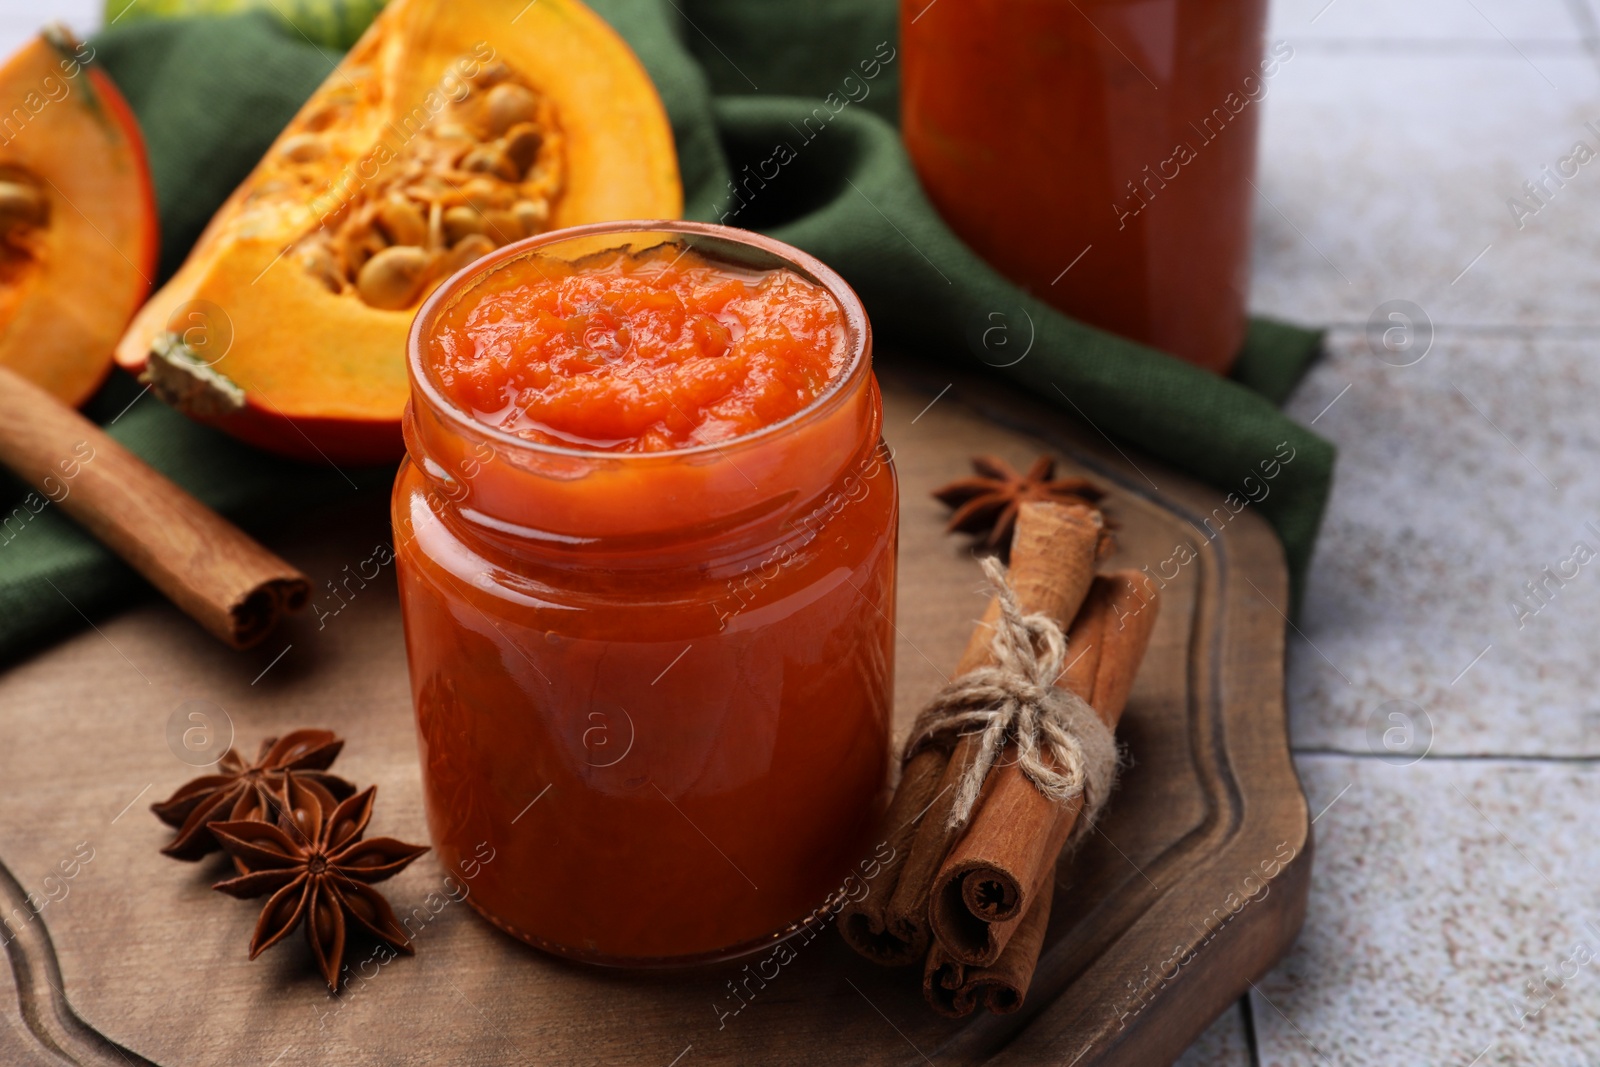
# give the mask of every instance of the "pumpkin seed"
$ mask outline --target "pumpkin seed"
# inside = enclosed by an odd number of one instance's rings
[[[304,269],[332,292],[351,292],[369,305],[387,309],[410,308],[443,271],[457,270],[497,247],[548,230],[562,176],[563,143],[544,99],[502,62],[493,62],[469,79],[471,89],[447,109],[380,178],[358,191],[294,250]],[[336,155],[338,148],[331,132],[356,104],[354,91],[322,100],[273,154],[284,193],[305,188],[307,171],[294,168]],[[0,228],[20,212],[32,211],[26,190],[12,205],[5,187],[12,174],[0,169]],[[279,191],[265,183],[250,192],[253,197]]]
[[[511,211],[503,209],[490,209],[483,212],[485,227],[484,233],[499,246],[522,238],[521,224]]]
[[[476,174],[464,184],[461,190],[469,205],[481,211],[491,208],[508,208],[514,199],[514,192],[501,183]]]
[[[421,212],[413,202],[403,197],[388,197],[379,207],[375,221],[393,245],[422,245],[428,242],[428,225]]]
[[[337,258],[326,244],[318,242],[304,245],[297,253],[298,260],[314,278],[326,286],[331,292],[338,293],[344,289],[344,278]]]
[[[298,190],[299,186],[293,183],[277,179],[269,179],[258,184],[252,188],[249,194],[251,199],[260,199],[278,195],[282,193]]]
[[[538,162],[524,176],[521,183],[523,189],[531,192],[535,191],[545,199],[553,199],[559,195],[562,183],[559,168],[547,166],[545,162]]]
[[[41,191],[21,181],[0,180],[0,230],[8,230],[17,225],[37,226],[44,224],[48,215],[48,204]]]
[[[452,274],[495,249],[496,245],[490,238],[482,234],[468,234],[453,246],[446,255],[444,269],[445,274]]]
[[[535,162],[544,138],[537,127],[529,123],[522,123],[510,128],[502,144],[502,151],[515,167],[519,180]]]
[[[499,137],[514,125],[531,121],[537,116],[538,102],[534,94],[522,86],[508,81],[493,87],[486,96],[486,115],[490,136]]]
[[[507,181],[517,181],[521,176],[521,169],[495,145],[484,145],[473,149],[464,156],[460,164],[462,169],[471,172],[495,175]]]
[[[322,105],[306,118],[304,125],[307,130],[321,132],[331,127],[342,115],[346,109],[343,103],[338,101],[332,101]]]
[[[536,200],[519,200],[513,205],[512,213],[518,224],[523,236],[532,236],[543,231],[549,220],[550,212],[548,202],[541,198]]]
[[[409,181],[405,188],[405,192],[415,199],[433,201],[456,194],[449,181],[439,175],[431,174],[424,174],[414,180]]]
[[[483,234],[487,227],[484,217],[479,211],[472,207],[464,205],[458,205],[445,210],[443,214],[443,233],[452,246],[469,234]]]
[[[312,133],[300,133],[285,139],[279,147],[280,154],[294,163],[308,163],[321,158],[327,153],[327,147],[323,139]]]
[[[343,234],[341,257],[344,261],[347,277],[355,278],[371,258],[390,247],[381,235],[357,225],[351,225]]]
[[[496,85],[510,77],[511,73],[510,68],[502,61],[497,61],[490,65],[482,68],[469,81],[478,88],[484,88]]]
[[[423,249],[412,246],[394,246],[377,253],[362,266],[356,281],[356,288],[363,301],[373,307],[390,310],[404,309],[414,303],[429,279],[432,257]]]

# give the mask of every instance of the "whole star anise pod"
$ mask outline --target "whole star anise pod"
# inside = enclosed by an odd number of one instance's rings
[[[353,784],[326,771],[341,751],[344,741],[331,731],[322,729],[299,729],[279,738],[267,738],[262,742],[255,762],[249,764],[231,747],[217,763],[217,772],[189,781],[166,800],[152,805],[152,811],[167,824],[178,828],[178,836],[160,851],[177,859],[196,861],[220,847],[209,830],[216,822],[276,818],[275,806],[288,771],[297,772],[307,788],[316,790],[328,808],[356,792]]]
[[[1088,480],[1081,478],[1054,479],[1056,461],[1048,456],[1039,456],[1026,474],[1020,474],[1006,461],[994,456],[974,456],[971,461],[977,475],[956,480],[935,491],[934,496],[946,505],[955,509],[946,527],[947,532],[962,532],[980,535],[982,546],[1007,556],[1019,509],[1024,502],[1047,500],[1096,504],[1104,497],[1104,492]],[[1110,545],[1103,537],[1102,551]]]
[[[278,822],[244,821],[212,824],[212,834],[247,871],[241,876],[217,883],[212,888],[239,898],[255,898],[270,893],[254,932],[249,954],[252,960],[303,924],[320,970],[331,990],[337,991],[349,924],[407,955],[414,951],[386,899],[370,885],[397,874],[429,849],[390,838],[360,839],[373,812],[375,785],[327,810],[314,790],[307,789],[297,773],[285,773]]]

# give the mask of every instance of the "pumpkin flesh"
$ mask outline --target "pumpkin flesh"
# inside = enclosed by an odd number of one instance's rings
[[[157,215],[142,139],[130,109],[107,77],[86,64],[93,50],[53,29],[29,42],[0,68],[0,97],[10,109],[0,113],[0,363],[44,388],[69,405],[78,406],[94,392],[110,368],[116,342],[150,288],[158,253]]]

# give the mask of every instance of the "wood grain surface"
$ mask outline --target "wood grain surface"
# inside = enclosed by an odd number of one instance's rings
[[[1061,868],[1043,957],[1029,1001],[1016,1016],[944,1021],[921,1002],[919,969],[884,970],[852,954],[832,931],[793,943],[795,958],[751,997],[733,997],[743,963],[686,972],[624,975],[555,961],[499,933],[453,898],[431,853],[382,887],[413,929],[417,956],[366,967],[337,998],[328,994],[299,935],[251,963],[246,951],[257,909],[209,890],[224,861],[185,865],[157,854],[170,833],[147,809],[197,772],[175,755],[197,712],[252,753],[259,738],[304,725],[328,725],[349,739],[336,771],[380,791],[371,833],[426,841],[412,716],[392,570],[337,600],[330,588],[387,542],[386,501],[375,495],[300,519],[270,540],[314,579],[314,610],[250,653],[229,653],[169,605],[153,602],[114,617],[0,676],[0,915],[12,916],[11,974],[0,973],[0,1063],[321,1064],[823,1064],[1161,1065],[1170,1061],[1284,952],[1303,920],[1311,861],[1308,811],[1287,750],[1282,675],[1287,584],[1281,552],[1267,525],[1249,510],[1203,525],[1224,495],[1119,451],[1098,434],[999,385],[885,369],[886,437],[895,450],[902,500],[895,718],[901,731],[953,667],[987,598],[980,570],[960,537],[947,537],[931,489],[965,472],[969,454],[990,451],[1022,466],[1043,451],[1110,486],[1121,547],[1107,567],[1165,567],[1170,580],[1151,648],[1118,732],[1132,757],[1098,831]],[[3,551],[27,551],[25,533]]]

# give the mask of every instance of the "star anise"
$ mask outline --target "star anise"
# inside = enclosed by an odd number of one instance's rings
[[[1020,474],[1006,461],[994,456],[983,455],[971,458],[975,476],[959,479],[935,491],[935,497],[954,510],[947,525],[947,532],[962,532],[980,535],[982,546],[1007,555],[1018,512],[1024,502],[1041,500],[1075,501],[1097,505],[1105,493],[1088,480],[1081,478],[1054,478],[1055,459],[1041,455],[1025,474]]]
[[[209,828],[219,821],[274,820],[275,806],[287,772],[296,771],[306,788],[319,791],[319,798],[328,808],[356,792],[353,784],[326,771],[341,751],[344,741],[331,731],[322,729],[299,729],[279,738],[267,738],[262,742],[255,762],[249,764],[231,747],[217,763],[217,772],[199,777],[182,786],[167,800],[152,805],[153,812],[165,822],[179,829],[177,837],[160,851],[182,860],[195,861],[220,847]]]
[[[360,840],[373,811],[375,785],[329,809],[324,807],[316,791],[306,788],[298,773],[285,773],[277,822],[241,821],[212,824],[212,833],[247,873],[215,884],[212,888],[239,898],[255,898],[270,893],[255,929],[249,953],[252,960],[303,924],[321,973],[331,989],[337,992],[348,927],[352,926],[408,955],[414,951],[387,900],[370,885],[392,877],[429,849],[386,837]]]

